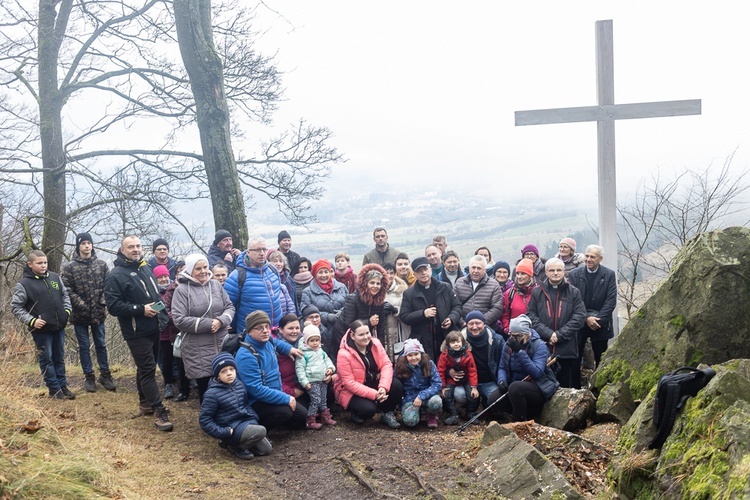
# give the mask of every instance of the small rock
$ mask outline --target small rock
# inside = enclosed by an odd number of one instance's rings
[[[550,401],[545,404],[541,415],[536,421],[542,425],[568,431],[580,429],[586,426],[587,419],[594,415],[596,408],[596,399],[591,391],[584,389],[579,389],[561,388],[555,394]]]

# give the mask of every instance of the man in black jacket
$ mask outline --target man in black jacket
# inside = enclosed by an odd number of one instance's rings
[[[614,337],[613,316],[617,302],[617,283],[614,271],[601,265],[603,258],[603,248],[598,245],[589,245],[585,252],[585,267],[579,267],[570,272],[569,280],[572,285],[579,289],[586,309],[586,315],[585,324],[578,332],[579,362],[582,358],[586,341],[590,338],[597,368],[599,366],[602,354],[607,350],[608,340]]]
[[[168,418],[168,410],[163,406],[160,392],[155,376],[156,364],[158,356],[160,331],[167,325],[168,317],[160,298],[157,284],[152,271],[144,259],[140,239],[131,235],[124,238],[115,260],[114,267],[105,280],[105,297],[109,313],[118,318],[123,336],[130,350],[137,368],[136,379],[139,396],[139,415],[154,414],[156,429],[163,431],[173,431],[173,425]]]
[[[551,258],[545,263],[546,280],[532,291],[532,295],[527,308],[527,315],[532,321],[532,327],[544,341],[551,345],[550,349],[557,357],[560,368],[557,377],[562,387],[579,389],[581,384],[577,333],[585,323],[586,311],[579,290],[565,281],[563,261],[558,258]]]
[[[445,337],[446,333],[459,328],[461,305],[449,286],[432,277],[432,269],[426,257],[417,257],[412,263],[412,267],[417,279],[415,285],[404,292],[399,319],[412,327],[410,337],[420,341],[429,357],[434,361],[438,359],[440,354],[440,347]]]

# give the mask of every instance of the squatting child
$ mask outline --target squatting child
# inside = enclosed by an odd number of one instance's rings
[[[479,406],[478,375],[476,364],[467,342],[460,332],[454,331],[447,335],[441,347],[441,353],[438,363],[438,370],[442,383],[442,393],[445,409],[449,412],[449,416],[443,421],[448,425],[454,425],[458,423],[458,413],[455,400],[454,393],[457,386],[462,385],[467,396],[467,410],[470,416],[475,414]],[[455,372],[463,372],[464,376],[461,381],[457,381],[449,375],[452,368]]]
[[[268,455],[272,450],[271,444],[266,437],[266,428],[259,424],[257,415],[248,401],[248,396],[244,386],[237,378],[236,364],[232,355],[226,352],[220,352],[212,362],[212,377],[201,404],[199,420],[200,426],[207,434],[220,440],[220,446],[228,449],[239,458],[251,459],[256,455]]]
[[[331,416],[327,403],[327,386],[335,372],[335,367],[330,358],[321,347],[321,334],[319,328],[311,324],[306,326],[303,331],[303,341],[301,346],[302,356],[295,361],[295,369],[298,381],[307,392],[310,399],[306,428],[316,430],[321,429],[323,425],[333,426],[337,423]]]
[[[403,423],[408,427],[414,427],[419,423],[422,412],[426,413],[427,428],[436,428],[438,424],[438,415],[442,406],[442,401],[439,394],[442,384],[437,368],[434,363],[425,352],[423,347],[417,339],[407,339],[404,343],[403,353],[396,362],[395,371],[396,376],[401,382],[403,386],[403,393],[401,413]]]
[[[71,303],[68,292],[58,274],[48,271],[48,263],[46,254],[40,250],[32,250],[29,254],[27,264],[20,282],[16,284],[11,301],[13,314],[26,325],[31,333],[35,343],[40,367],[50,397],[58,399],[74,399],[75,395],[68,389],[65,371],[64,352],[65,328],[71,312]]]

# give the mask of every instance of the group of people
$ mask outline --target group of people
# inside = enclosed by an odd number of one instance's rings
[[[115,390],[107,364],[103,323],[105,306],[117,318],[137,368],[140,415],[153,415],[156,429],[168,431],[174,428],[162,399],[187,400],[194,385],[201,403],[200,426],[242,459],[271,452],[266,433],[280,426],[316,430],[336,423],[330,411],[334,402],[349,413],[353,422],[361,424],[377,414],[386,427],[415,426],[424,418],[428,427],[436,428],[441,411],[448,425],[474,417],[482,406],[507,413],[515,420],[533,419],[560,386],[579,388],[583,347],[590,338],[597,365],[613,333],[612,318],[616,301],[615,273],[602,265],[603,249],[590,244],[583,254],[576,253],[576,242],[568,237],[560,241],[558,254],[544,261],[535,245],[526,245],[514,265],[492,258],[489,247],[479,247],[463,269],[458,254],[448,248],[445,236],[438,236],[414,259],[390,246],[385,228],[374,229],[374,245],[356,274],[346,253],[314,262],[292,251],[289,232],[279,232],[277,248],[270,248],[263,237],[252,238],[243,252],[234,247],[231,233],[219,229],[207,255],[192,254],[179,261],[170,257],[167,240],[154,240],[151,259],[146,262],[139,237],[124,237],[111,272],[94,253],[90,234],[78,234],[73,257],[60,277],[46,269],[46,256],[38,251],[31,252],[26,272],[13,295],[13,312],[30,328],[39,351],[39,364],[52,398],[74,398],[66,383],[62,350],[65,325],[72,312],[87,392],[97,390],[89,353],[88,328],[92,330],[100,371],[99,384]],[[161,365],[164,395],[156,378],[156,365]],[[238,338],[231,349],[225,339]]]

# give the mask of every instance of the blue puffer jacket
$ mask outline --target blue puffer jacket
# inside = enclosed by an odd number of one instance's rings
[[[248,347],[240,346],[235,356],[237,367],[238,376],[245,388],[249,397],[250,404],[260,401],[268,404],[285,405],[289,404],[290,396],[283,392],[280,372],[276,353],[287,356],[291,350],[291,345],[282,340],[272,339],[265,343],[256,341],[246,334],[244,340],[254,349],[257,356]]]
[[[559,386],[557,379],[547,365],[547,361],[549,354],[546,344],[541,339],[536,331],[532,329],[531,336],[524,349],[512,354],[507,344],[503,348],[501,359],[498,368],[497,383],[505,382],[508,386],[511,382],[522,380],[528,375],[536,383],[544,395],[546,400],[550,399]]]
[[[258,416],[248,402],[247,392],[238,378],[231,384],[227,384],[212,378],[201,404],[199,422],[202,429],[211,436],[226,442],[231,440],[232,444],[237,444],[245,428],[249,425],[258,425]]]
[[[412,402],[418,397],[425,403],[433,396],[438,394],[443,386],[436,366],[432,360],[429,361],[430,369],[430,378],[424,377],[420,366],[413,366],[409,364],[408,367],[412,372],[412,376],[406,379],[400,378],[403,386],[403,395],[402,404],[406,404]]]
[[[283,297],[282,286],[277,269],[266,262],[259,268],[250,268],[245,259],[246,252],[242,252],[237,260],[237,268],[245,268],[246,276],[242,291],[239,290],[239,279],[238,270],[232,271],[224,284],[225,289],[235,308],[236,312],[232,327],[234,331],[243,331],[245,319],[249,313],[259,310],[266,312],[271,320],[271,326],[277,326],[280,319],[283,315],[282,303]]]
[[[311,304],[315,305],[319,309],[322,322],[329,330],[333,330],[337,315],[344,306],[346,298],[349,293],[345,285],[339,282],[334,280],[334,286],[330,294],[322,290],[316,280],[313,280],[308,287],[303,290],[300,305],[302,309]]]

